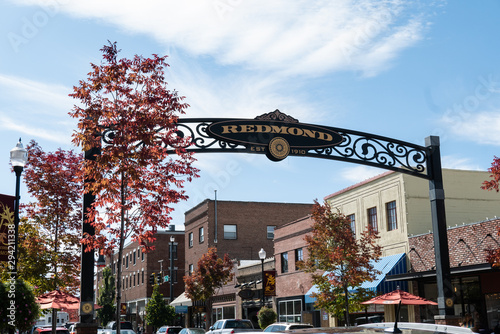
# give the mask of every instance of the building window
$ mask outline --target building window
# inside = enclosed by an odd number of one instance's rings
[[[193,264],[189,264],[188,269],[189,267],[188,272],[189,273],[187,274],[192,275],[193,271],[194,271],[193,268]]]
[[[397,202],[394,201],[386,203],[386,209],[387,221],[388,231],[391,231],[397,229],[397,222],[396,207],[396,203]]]
[[[355,214],[352,214],[347,216],[347,217],[350,221],[350,224],[351,230],[354,236],[356,234],[355,219]]]
[[[376,207],[373,207],[368,209],[368,223],[369,225],[373,230],[375,233],[378,229],[377,228],[377,211]]]
[[[193,247],[193,243],[194,237],[192,232],[190,233],[189,234],[189,248],[192,248]]]
[[[135,267],[136,263],[136,252],[134,249],[133,256],[133,264]]]
[[[237,239],[237,226],[235,225],[224,225],[224,239]]]
[[[281,254],[281,272],[283,273],[287,273],[288,271],[288,253],[286,252]]]
[[[212,309],[212,313],[213,323],[214,323],[219,320],[226,319],[232,319],[236,318],[235,307],[233,306],[227,306],[225,307],[220,307],[214,308]]]
[[[142,284],[144,284],[144,270],[142,270]]]
[[[135,287],[136,285],[136,279],[135,274],[132,274],[133,278],[133,285],[131,286]]]
[[[303,249],[301,248],[297,248],[299,249],[295,249],[295,270],[299,270],[298,264],[302,263],[303,261]]]
[[[130,267],[129,266],[128,261],[129,261],[129,257],[130,256],[126,255],[126,268]]]
[[[143,262],[145,259],[145,254],[142,250],[141,252],[141,261]]]
[[[276,227],[277,226],[267,226],[267,239],[272,239],[270,240],[274,239],[274,231]]]
[[[201,227],[199,229],[199,243],[203,243],[204,241],[204,229],[205,228]]]
[[[278,304],[279,322],[294,322],[298,323],[302,322],[302,304],[301,300],[287,300],[285,301],[280,301]]]

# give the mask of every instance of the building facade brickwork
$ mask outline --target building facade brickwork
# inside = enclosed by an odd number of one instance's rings
[[[269,254],[274,254],[274,228],[310,214],[312,210],[312,204],[253,202],[225,201],[216,201],[207,199],[185,213],[185,228],[186,260],[185,267],[188,272],[190,267],[195,268],[199,258],[208,251],[208,248],[216,246],[220,255],[227,254],[234,260],[259,260],[258,253],[262,247]]]
[[[127,320],[131,321],[134,325],[143,324],[145,307],[153,292],[153,286],[150,282],[150,275],[160,273],[160,269],[164,269],[162,276],[170,275],[170,238],[174,237],[174,261],[173,265],[174,273],[174,284],[172,300],[170,294],[170,283],[164,283],[160,284],[160,292],[168,303],[184,292],[183,276],[185,272],[184,265],[185,261],[184,244],[184,231],[176,231],[174,226],[172,225],[169,230],[159,231],[155,234],[154,250],[147,253],[143,253],[138,243],[134,242],[129,243],[124,246],[122,261],[121,292],[121,302],[127,304],[127,310],[124,316]],[[110,266],[114,275],[117,273],[117,252],[111,257],[106,257],[106,266]],[[102,268],[98,268],[96,276],[95,289],[102,284]],[[96,289],[96,300],[98,296],[98,289]]]
[[[486,262],[488,250],[500,247],[500,240],[498,234],[498,229],[500,226],[500,219],[492,219],[487,221],[470,224],[454,227],[448,229],[448,244],[450,259],[450,268],[482,264]],[[426,234],[409,237],[409,259],[411,272],[421,272],[435,269],[434,241],[432,232]]]

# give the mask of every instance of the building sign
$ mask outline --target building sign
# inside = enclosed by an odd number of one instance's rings
[[[243,299],[249,299],[253,298],[254,294],[254,291],[251,289],[243,289],[239,291],[238,295]]]
[[[265,296],[276,296],[276,271],[264,271],[264,283],[263,281],[264,287],[264,292]]]
[[[188,306],[175,306],[175,312],[178,314],[187,314],[188,312]]]
[[[14,214],[14,205],[15,197],[6,195],[0,195],[0,262],[5,262],[9,261],[9,252],[12,257],[14,253],[15,241]]]
[[[300,123],[295,119],[277,110],[273,112],[259,116],[252,120],[241,120],[235,119],[215,122],[208,126],[207,133],[212,137],[225,142],[244,145],[251,151],[256,152],[266,153],[269,159],[276,161],[283,160],[290,154],[297,155],[306,154],[307,151],[313,149],[322,149],[336,146],[343,142],[343,137],[338,133],[330,129],[324,128],[316,125]]]
[[[123,315],[127,314],[127,303],[121,303],[120,308],[120,314]]]

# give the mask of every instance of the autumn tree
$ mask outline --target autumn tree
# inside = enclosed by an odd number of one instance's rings
[[[83,180],[81,171],[82,155],[60,149],[53,152],[46,152],[35,141],[31,141],[27,147],[29,156],[24,175],[28,193],[36,200],[22,206],[27,219],[23,228],[27,240],[20,240],[27,254],[37,251],[45,251],[39,254],[40,260],[44,261],[46,256],[50,257],[50,278],[46,277],[49,272],[43,274],[48,282],[47,290],[59,289],[74,293],[79,289],[79,243],[81,228]],[[24,265],[29,265],[30,259],[25,258]],[[29,271],[30,267],[21,270]]]
[[[191,300],[198,301],[204,301],[207,309],[207,321],[211,322],[212,297],[216,292],[219,289],[230,281],[234,277],[233,268],[233,262],[226,253],[223,258],[218,257],[216,247],[210,247],[207,253],[200,258],[197,264],[197,268],[188,276],[184,276],[185,290],[186,294]]]
[[[312,274],[313,282],[317,287],[319,292],[311,295],[316,298],[315,306],[337,316],[343,314],[347,326],[349,326],[349,310],[360,306],[359,303],[367,299],[366,291],[359,286],[364,282],[372,281],[379,272],[373,268],[373,260],[377,260],[381,255],[381,247],[377,245],[378,233],[369,227],[357,239],[351,229],[351,223],[349,218],[337,211],[333,210],[327,202],[322,205],[315,201],[312,214],[313,224],[311,234],[305,236],[309,256],[301,263],[301,268]]]
[[[482,185],[481,188],[489,191],[494,190],[499,193],[500,171],[500,158],[495,156],[492,163],[490,168],[488,170],[491,174],[490,173],[491,180],[485,180]],[[486,259],[492,266],[497,268],[500,267],[500,248],[488,250],[488,254]],[[500,226],[497,231],[497,233],[500,237]]]
[[[102,279],[102,284],[99,288],[99,293],[97,303],[101,308],[97,309],[97,314],[100,320],[103,327],[109,322],[113,320],[116,312],[116,305],[114,304],[116,291],[115,288],[115,278],[112,272],[110,267],[105,267],[102,271],[103,278]]]
[[[138,242],[145,251],[151,250],[157,228],[166,228],[170,222],[173,205],[188,198],[183,189],[184,183],[197,176],[198,170],[193,167],[194,157],[183,148],[189,145],[190,139],[177,135],[176,121],[188,106],[181,101],[185,98],[167,88],[164,72],[167,67],[166,56],[153,55],[152,59],[136,55],[133,59],[119,58],[116,43],[110,43],[102,48],[103,59],[100,65],[91,64],[92,69],[85,80],[81,80],[70,95],[78,101],[70,115],[78,120],[78,128],[73,137],[73,143],[87,152],[99,152],[84,162],[85,179],[93,181],[85,184],[85,192],[95,195],[93,206],[87,214],[88,220],[95,227],[95,235],[84,235],[82,241],[87,252],[97,248],[106,255],[118,248],[117,277],[122,277],[122,257],[124,241],[128,238],[133,242]],[[119,315],[121,299],[121,279],[116,280],[117,319]],[[169,154],[169,150],[175,150],[175,154]]]

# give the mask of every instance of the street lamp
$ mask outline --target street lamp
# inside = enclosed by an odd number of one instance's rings
[[[261,307],[264,307],[265,289],[264,278],[264,261],[266,257],[266,253],[264,249],[262,247],[258,254],[261,261],[261,265],[262,283],[262,292],[261,303]]]
[[[173,283],[174,260],[174,253],[173,255],[174,245],[175,240],[174,236],[170,236],[170,303],[172,303],[173,299]]]
[[[17,279],[17,256],[18,238],[19,216],[20,187],[20,178],[24,167],[28,159],[28,153],[26,149],[24,149],[20,139],[16,146],[10,152],[10,161],[12,165],[16,175],[16,189],[15,198],[14,221],[15,234],[14,257],[14,264],[13,273]]]

